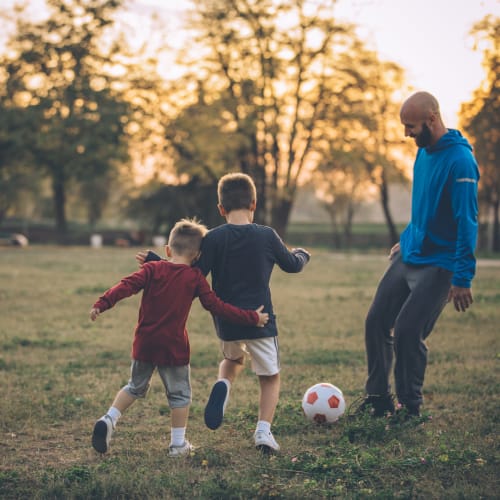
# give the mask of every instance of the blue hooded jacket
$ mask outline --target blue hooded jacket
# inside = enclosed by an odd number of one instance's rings
[[[475,261],[474,252],[476,244],[478,227],[477,218],[478,213],[477,194],[479,171],[470,143],[456,130],[451,129],[433,146],[419,149],[415,160],[412,193],[411,221],[402,234],[400,241],[401,253],[404,262],[416,265],[432,265],[452,271],[452,285],[460,287],[469,288],[475,273]]]

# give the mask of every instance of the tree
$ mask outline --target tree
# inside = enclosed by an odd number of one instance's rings
[[[480,168],[481,178],[479,185],[479,200],[482,207],[480,213],[486,214],[485,221],[492,220],[491,243],[491,251],[500,252],[500,96],[500,18],[489,15],[474,25],[471,34],[475,36],[477,41],[485,43],[484,50],[483,65],[486,71],[486,76],[482,84],[474,93],[471,101],[463,104],[460,112],[462,127],[469,136],[474,146],[475,154]]]
[[[223,122],[219,130],[232,130],[241,140],[236,142],[238,169],[251,175],[256,181],[261,211],[256,219],[271,224],[284,235],[299,182],[304,173],[315,166],[318,159],[315,152],[320,130],[329,111],[332,116],[334,106],[339,114],[346,113],[344,93],[358,84],[358,72],[351,56],[356,39],[353,27],[336,21],[332,15],[333,1],[281,0],[222,0],[218,2],[207,0],[196,0],[191,26],[199,49],[189,48],[179,60],[193,70],[187,73],[187,81],[195,79],[203,82],[203,93],[211,100],[224,99],[225,109],[220,117]]]
[[[369,194],[373,186],[377,190],[389,233],[389,244],[393,244],[399,240],[399,235],[389,207],[389,185],[393,182],[406,182],[407,159],[409,155],[409,145],[401,140],[401,126],[398,119],[400,107],[395,98],[404,90],[404,72],[397,64],[380,61],[376,53],[359,44],[355,48],[354,60],[359,70],[356,83],[344,91],[343,102],[337,102],[335,94],[328,94],[328,99],[339,104],[329,110],[325,117],[325,123],[321,130],[319,145],[321,160],[315,176],[318,195],[326,204],[331,217],[333,209],[336,218],[344,216],[344,231],[347,238],[350,233],[354,206]],[[338,113],[338,105],[347,107],[343,113]],[[326,192],[325,185],[329,185],[330,193]]]
[[[409,156],[410,144],[401,140],[402,134],[402,128],[399,119],[399,110],[400,104],[394,97],[400,95],[405,90],[404,75],[403,69],[394,63],[379,60],[376,53],[360,49],[360,59],[365,85],[363,89],[362,111],[359,116],[364,127],[359,133],[357,150],[363,149],[362,159],[367,172],[373,184],[379,192],[379,198],[389,234],[389,242],[391,246],[399,241],[399,235],[389,207],[389,185],[393,182],[406,182],[406,160]]]
[[[349,247],[351,242],[353,218],[357,208],[362,201],[366,199],[370,189],[373,185],[370,176],[365,167],[363,144],[348,142],[349,146],[341,150],[332,143],[329,144],[331,148],[330,153],[324,155],[323,159],[313,173],[313,180],[316,196],[321,202],[330,217],[335,247],[339,248],[345,246]]]
[[[232,131],[224,129],[225,121],[220,117],[224,115],[225,104],[224,97],[214,100],[206,100],[200,83],[196,94],[198,100],[183,107],[174,118],[170,118],[165,113],[161,129],[165,134],[164,150],[157,152],[169,160],[170,165],[165,162],[159,168],[157,164],[153,179],[134,193],[128,211],[129,215],[140,220],[148,225],[154,233],[167,232],[179,218],[198,216],[207,226],[216,226],[221,220],[217,208],[216,188],[219,177],[228,171],[233,170],[238,163],[237,155],[239,136]],[[172,82],[170,90],[166,89],[164,93],[167,100],[171,100],[176,91],[177,82]],[[176,175],[161,175],[167,173]]]
[[[128,159],[125,129],[129,108],[109,70],[116,47],[111,43],[105,43],[104,38],[113,22],[112,15],[123,4],[123,0],[48,0],[51,13],[47,19],[35,23],[18,18],[16,33],[8,42],[9,52],[1,60],[5,81],[4,101],[9,108],[25,110],[30,120],[22,129],[22,145],[32,158],[34,168],[42,171],[51,178],[56,226],[62,236],[67,230],[66,212],[67,190],[72,183],[83,183],[90,223],[95,223],[107,198],[106,187],[116,165]]]
[[[27,164],[29,160],[20,141],[21,137],[18,132],[27,121],[26,111],[22,109],[13,109],[4,105],[4,101],[0,95],[0,224],[13,208],[20,204],[24,196],[28,193],[34,193],[38,185],[38,178],[33,173]]]
[[[214,186],[194,176],[187,183],[169,184],[162,183],[155,180],[151,181],[141,188],[140,193],[132,198],[127,209],[129,215],[139,220],[148,227],[152,234],[168,234],[174,225],[179,219],[187,217],[196,217],[208,227],[213,227],[220,223],[220,216],[217,210],[214,195]]]

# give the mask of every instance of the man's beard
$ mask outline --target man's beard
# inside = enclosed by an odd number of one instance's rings
[[[423,148],[427,147],[431,145],[432,137],[431,132],[426,123],[423,123],[422,127],[422,131],[417,135],[415,136],[415,140],[418,147]]]

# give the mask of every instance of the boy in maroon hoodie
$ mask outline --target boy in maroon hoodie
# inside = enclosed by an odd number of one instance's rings
[[[193,299],[197,296],[204,308],[228,321],[243,325],[264,326],[268,320],[268,314],[262,312],[263,306],[254,311],[243,310],[221,301],[211,289],[202,272],[193,266],[200,254],[200,246],[207,229],[196,221],[184,219],[177,223],[171,231],[166,251],[169,260],[156,261],[145,264],[140,270],[124,278],[116,285],[104,293],[94,305],[90,312],[90,318],[94,321],[100,313],[112,307],[120,300],[143,290],[143,294],[132,349],[131,377],[127,385],[119,391],[107,413],[96,422],[91,443],[96,451],[104,453],[108,450],[111,436],[122,413],[138,398],[144,397],[148,391],[153,373],[157,369],[165,388],[168,402],[171,409],[171,439],[168,456],[177,457],[189,454],[194,447],[185,439],[186,428],[191,398],[190,371],[190,348],[186,327],[186,323]]]

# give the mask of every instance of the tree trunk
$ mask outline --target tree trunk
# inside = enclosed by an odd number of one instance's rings
[[[4,207],[0,207],[0,225],[2,224],[5,218],[7,211],[8,207],[6,206]]]
[[[399,234],[397,230],[390,211],[389,204],[389,192],[384,173],[382,176],[382,182],[379,186],[381,203],[388,230],[389,231],[390,247],[399,241]]]
[[[346,211],[346,217],[344,227],[344,234],[345,244],[347,248],[350,248],[352,243],[352,228],[355,209],[354,211],[354,204],[351,202],[349,202]]]
[[[332,244],[334,249],[340,250],[343,246],[342,236],[341,235],[338,224],[333,215],[331,219],[332,231]]]
[[[266,180],[265,169],[258,166],[252,170],[250,174],[254,181],[256,186],[257,196],[257,205],[255,213],[255,222],[261,224],[266,224],[266,213],[267,197]]]
[[[67,233],[67,224],[65,210],[65,185],[64,180],[58,178],[54,178],[52,183],[53,191],[54,212],[55,216],[56,225],[56,229],[61,240],[63,240]]]
[[[325,203],[324,207],[325,207],[330,219],[331,228],[332,232],[331,234],[332,238],[331,243],[333,249],[340,249],[342,246],[342,238],[340,233],[339,226],[337,219],[337,214],[334,206],[329,204]]]
[[[271,226],[276,230],[280,237],[284,239],[286,235],[286,231],[292,206],[292,200],[288,198],[277,198],[274,202],[271,213]]]
[[[259,153],[259,145],[255,134],[251,136],[252,141],[250,149],[243,148],[239,153],[241,171],[251,177],[254,181],[256,187],[257,197],[257,204],[254,217],[255,222],[261,224],[265,224],[269,222],[266,217],[267,209],[267,197],[266,174],[265,164],[263,160],[263,155]],[[243,129],[240,133],[244,133]]]

